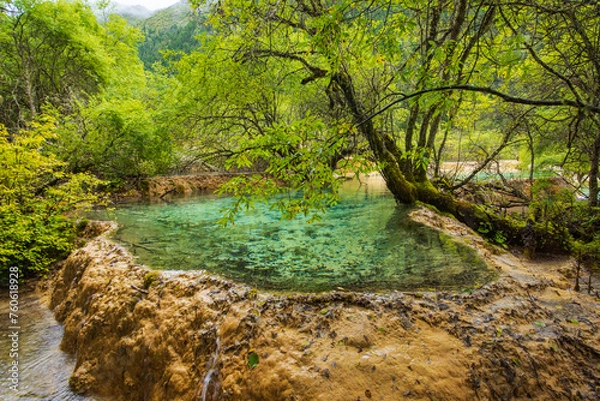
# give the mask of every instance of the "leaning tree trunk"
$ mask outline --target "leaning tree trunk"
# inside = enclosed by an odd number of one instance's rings
[[[346,106],[352,114],[360,131],[366,138],[379,166],[383,177],[389,190],[399,204],[414,204],[419,201],[430,205],[445,213],[449,213],[471,228],[487,235],[497,242],[504,244],[522,245],[525,223],[513,219],[509,217],[503,217],[482,206],[458,199],[450,193],[441,191],[433,186],[429,179],[425,176],[407,178],[402,169],[404,159],[400,150],[390,136],[377,131],[356,97],[351,78],[348,74],[341,72],[331,76],[341,94]],[[535,244],[538,251],[564,249],[563,238],[546,232],[540,227],[535,234],[540,240]]]
[[[382,175],[388,188],[394,196],[397,202],[405,204],[413,204],[417,199],[414,185],[408,180],[402,172],[398,163],[400,159],[399,151],[391,139],[386,137],[382,138],[375,129],[371,120],[367,119],[362,107],[356,98],[354,88],[350,76],[344,72],[340,72],[332,76],[332,82],[335,82],[340,91],[347,106],[358,123],[358,127],[361,133],[365,136],[374,155],[380,167]]]

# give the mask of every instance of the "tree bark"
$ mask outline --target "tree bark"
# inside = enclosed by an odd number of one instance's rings
[[[594,207],[598,206],[598,196],[599,192],[598,183],[598,176],[600,160],[600,135],[598,135],[595,140],[592,149],[592,153],[590,159],[589,184],[589,206]]]
[[[413,184],[407,180],[400,168],[399,162],[400,152],[390,137],[382,137],[376,130],[371,120],[357,126],[367,140],[381,169],[381,173],[389,189],[398,203],[407,204],[412,204],[417,200],[416,195],[416,190]],[[332,80],[337,84],[345,102],[356,121],[362,121],[365,115],[363,108],[357,99],[351,78],[346,72],[339,72],[332,75]]]

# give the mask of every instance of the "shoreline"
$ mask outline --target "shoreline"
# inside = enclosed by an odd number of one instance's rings
[[[357,293],[336,291],[320,294],[272,294],[210,276],[202,272],[160,273],[138,265],[130,254],[101,235],[73,253],[48,283],[50,305],[65,328],[62,348],[77,355],[77,364],[70,382],[76,391],[114,397],[118,400],[196,400],[208,385],[222,400],[338,400],[371,398],[388,400],[403,399],[526,399],[593,399],[599,392],[600,338],[596,329],[600,324],[600,302],[596,298],[569,290],[572,285],[562,273],[571,263],[566,258],[535,262],[523,261],[508,253],[476,242],[479,237],[451,219],[439,217],[429,223],[443,230],[455,230],[454,234],[484,254],[502,273],[500,279],[469,292]]]

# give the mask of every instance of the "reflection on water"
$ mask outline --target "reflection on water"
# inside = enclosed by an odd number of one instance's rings
[[[13,359],[9,356],[11,349],[8,326],[9,300],[4,294],[0,298],[0,316],[2,320],[0,324],[0,334],[3,338],[0,342],[0,399],[8,401],[42,400],[47,401],[82,401],[99,400],[98,398],[86,397],[75,394],[68,388],[68,381],[75,365],[75,358],[59,350],[59,346],[63,333],[63,327],[56,322],[51,311],[45,306],[32,294],[24,296],[19,300],[19,321],[20,329],[18,346],[19,364],[19,388],[16,392],[10,388],[10,374],[9,369]]]
[[[220,227],[215,224],[222,215],[221,210],[232,202],[231,198],[206,195],[156,204],[142,203],[123,205],[112,211],[94,211],[90,218],[117,220],[121,226],[114,239],[128,246],[131,252],[139,257],[139,262],[152,268],[175,270],[204,269],[266,290],[321,291],[342,287],[355,290],[395,289],[402,290],[441,288],[461,289],[491,280],[495,276],[476,255],[474,251],[455,243],[446,235],[414,222],[408,218],[409,208],[397,206],[381,180],[371,179],[361,185],[356,181],[349,181],[342,186],[340,203],[328,211],[320,222],[308,224],[302,217],[292,221],[281,221],[279,213],[259,204],[256,209],[238,217],[234,226]]]

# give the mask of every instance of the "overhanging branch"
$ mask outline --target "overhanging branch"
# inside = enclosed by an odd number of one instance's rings
[[[586,104],[581,102],[566,99],[560,100],[552,100],[530,99],[513,96],[496,90],[489,87],[481,87],[470,85],[461,84],[459,85],[451,85],[434,88],[425,89],[409,94],[400,94],[401,97],[393,101],[379,110],[371,114],[358,123],[357,126],[360,126],[371,120],[397,104],[416,97],[430,93],[450,91],[458,90],[485,93],[500,98],[504,101],[510,103],[521,104],[535,106],[558,107],[570,107],[589,111],[600,114],[600,107]]]
[[[328,71],[311,64],[304,58],[299,55],[311,54],[311,52],[287,52],[270,49],[253,49],[244,55],[246,57],[271,57],[288,59],[300,62],[305,68],[311,72],[311,76],[304,78],[301,82],[302,85],[306,84],[315,80],[327,76]]]

